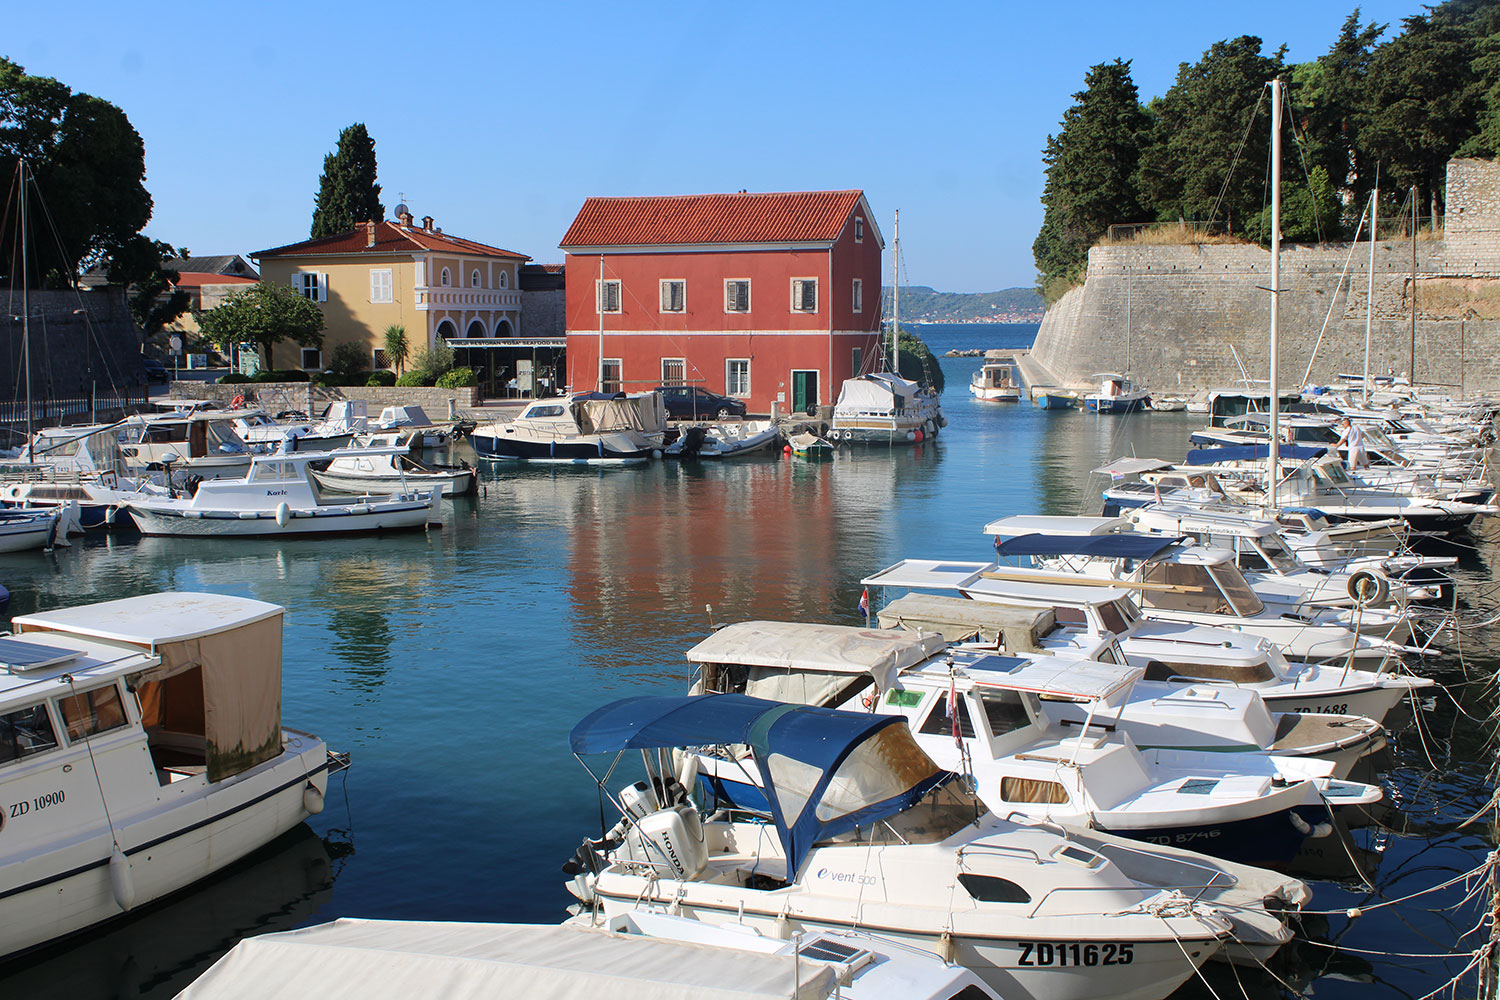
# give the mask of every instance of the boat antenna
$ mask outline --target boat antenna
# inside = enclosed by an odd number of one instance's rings
[[[1269,366],[1269,434],[1267,495],[1270,510],[1275,511],[1277,503],[1276,490],[1278,477],[1279,439],[1279,334],[1278,328],[1280,284],[1280,225],[1281,203],[1280,187],[1281,161],[1281,131],[1283,88],[1282,81],[1278,78],[1269,82],[1271,93],[1271,180],[1272,202],[1271,229],[1271,284]]]

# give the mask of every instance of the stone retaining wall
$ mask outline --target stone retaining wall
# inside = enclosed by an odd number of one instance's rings
[[[364,400],[372,417],[386,406],[405,405],[420,405],[432,420],[439,421],[449,419],[449,403],[452,402],[456,416],[463,417],[480,402],[479,388],[444,389],[433,387],[321,387],[310,383],[280,382],[228,384],[194,381],[174,381],[170,388],[170,396],[188,399],[215,399],[226,402],[242,394],[248,403],[270,411],[297,410],[308,412],[310,389],[312,405],[319,412],[334,400]]]

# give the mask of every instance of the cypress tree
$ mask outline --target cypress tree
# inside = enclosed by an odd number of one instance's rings
[[[366,221],[378,221],[384,219],[384,207],[380,200],[380,185],[376,183],[377,171],[374,143],[363,123],[355,123],[340,132],[336,151],[326,155],[311,225],[311,237],[315,239],[345,232]]]

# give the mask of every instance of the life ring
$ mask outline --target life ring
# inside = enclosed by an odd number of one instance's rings
[[[1352,575],[1348,583],[1347,590],[1350,597],[1360,606],[1384,603],[1389,595],[1389,586],[1387,580],[1382,576],[1366,570],[1362,570]]]
[[[238,409],[244,406],[245,402],[245,398],[242,394],[234,396],[230,403],[231,409]]]
[[[868,692],[861,697],[861,704],[868,710],[873,710],[875,702],[875,696],[874,692]]]

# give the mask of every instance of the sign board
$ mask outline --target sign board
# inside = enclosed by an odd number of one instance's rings
[[[239,343],[237,356],[239,373],[246,376],[253,377],[261,370],[260,360],[256,346],[252,343]]]
[[[208,355],[200,352],[186,355],[187,361],[187,367],[191,370],[208,368]]]
[[[183,342],[180,336],[174,335],[169,338],[169,343],[171,351],[174,355],[181,355],[183,347]]]

